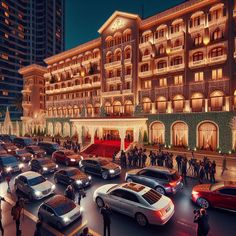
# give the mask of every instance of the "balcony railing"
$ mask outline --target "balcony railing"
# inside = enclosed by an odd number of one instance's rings
[[[195,32],[200,31],[204,29],[205,25],[206,24],[202,23],[196,26],[189,27],[188,31],[189,31],[190,34]]]
[[[181,46],[174,47],[170,49],[170,53],[175,53],[180,51],[183,50],[183,45],[179,45]]]
[[[101,81],[95,81],[97,82],[92,82],[92,86],[95,87],[101,86]]]
[[[168,69],[168,67],[164,67],[162,68],[154,69],[153,73],[157,75],[160,74],[167,73]]]
[[[132,93],[131,89],[126,89],[121,92],[124,94],[128,94]]]
[[[169,66],[169,71],[176,71],[184,69],[184,64],[183,63],[181,64]]]
[[[168,87],[166,86],[164,87],[156,87],[155,90],[155,95],[156,97],[160,96],[164,96],[164,97],[168,98]]]
[[[220,90],[224,92],[224,93],[228,93],[229,92],[230,84],[230,80],[228,79],[218,79],[216,80],[209,80],[208,82],[209,88],[209,92],[212,92],[216,90]]]
[[[132,80],[132,75],[125,75],[125,80]]]
[[[211,19],[211,21],[208,21],[208,27],[215,26],[216,25],[220,25],[226,23],[227,19],[227,16],[221,16],[223,17],[219,17],[218,19]]]
[[[189,65],[190,68],[202,66],[206,64],[206,60],[204,59],[202,60],[195,61],[191,61],[190,60]]]
[[[139,71],[139,77],[143,78],[148,77],[153,75],[153,72],[150,70],[146,71],[142,71],[144,72]]]
[[[175,95],[179,94],[183,95],[184,93],[184,86],[182,85],[172,85],[170,86],[169,87],[169,93],[171,97],[175,96]]]
[[[151,60],[152,56],[151,54],[147,55],[142,56],[142,61],[146,61]]]
[[[117,95],[121,94],[121,91],[119,90],[115,90],[117,91],[113,91],[103,92],[102,95],[107,96],[113,95]]]
[[[112,78],[107,78],[106,81],[107,83],[111,83],[115,82],[116,83],[120,83],[121,81],[121,77],[110,77]]]
[[[151,45],[151,42],[150,41],[146,41],[148,42],[139,43],[139,48],[143,48],[147,47]]]
[[[167,36],[162,37],[156,38],[154,40],[154,44],[161,43],[159,42],[167,41]]]
[[[208,63],[210,64],[221,63],[226,61],[227,57],[226,53],[225,55],[223,55],[215,57],[211,57],[208,59]]]
[[[104,64],[104,68],[107,69],[108,68],[117,67],[121,66],[121,61],[115,61],[108,63]]]
[[[127,64],[125,65],[130,64],[131,64],[131,58],[126,58],[128,59],[124,59],[124,64]]]
[[[190,82],[189,85],[189,91],[192,93],[198,92],[199,93],[205,93],[206,86],[206,82],[204,81],[200,81],[198,82]]]

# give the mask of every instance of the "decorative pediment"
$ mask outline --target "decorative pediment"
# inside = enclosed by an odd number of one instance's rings
[[[111,15],[111,16],[101,27],[98,31],[101,34],[107,27],[111,27],[111,30],[115,32],[117,30],[125,26],[126,23],[128,19],[134,19],[139,21],[141,20],[139,16],[136,14],[132,14],[124,12],[116,11]]]

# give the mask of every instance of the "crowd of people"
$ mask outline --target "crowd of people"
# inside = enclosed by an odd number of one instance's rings
[[[52,142],[56,142],[60,147],[61,145],[65,148],[69,150],[73,150],[76,153],[80,152],[81,148],[81,146],[77,139],[76,140],[68,139],[64,140],[62,144],[61,140],[58,138],[56,138],[52,137]]]

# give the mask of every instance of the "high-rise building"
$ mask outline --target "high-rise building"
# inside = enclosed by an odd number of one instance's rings
[[[0,120],[3,119],[3,114],[8,106],[12,119],[19,119],[22,114],[20,109],[18,107],[18,102],[20,106],[21,96],[21,91],[23,88],[23,81],[22,77],[17,71],[22,67],[33,63],[44,64],[43,59],[58,53],[64,50],[64,0],[0,0]]]

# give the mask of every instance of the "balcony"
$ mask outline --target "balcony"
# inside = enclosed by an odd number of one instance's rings
[[[140,43],[139,42],[139,46],[140,50],[141,48],[145,48],[150,46],[153,44],[149,41],[146,42]]]
[[[169,87],[169,93],[170,97],[173,97],[178,94],[183,95],[184,93],[184,85],[172,85],[170,86]]]
[[[104,64],[104,68],[106,69],[110,68],[119,67],[121,66],[121,61],[115,61],[113,62],[112,62]]]
[[[121,77],[114,77],[110,78],[107,78],[106,81],[108,83],[121,83]]]
[[[230,84],[230,80],[228,79],[218,79],[216,80],[210,80],[208,81],[209,89],[209,93],[210,93],[216,90],[220,90],[224,92],[224,93],[228,93],[229,92]]]
[[[132,62],[131,63],[131,58],[126,58],[128,59],[124,59],[124,64],[127,65],[131,64]]]
[[[181,64],[169,66],[169,71],[177,71],[185,69],[184,68],[184,63]]]
[[[152,59],[152,55],[150,54],[148,55],[146,55],[142,56],[142,61],[148,61]]]
[[[179,37],[183,37],[184,35],[183,29],[179,29],[181,30],[178,32],[176,32],[170,33],[169,38],[171,39]]]
[[[156,38],[154,40],[154,44],[159,44],[160,42],[167,41],[167,36],[162,37]]]
[[[208,64],[217,64],[225,62],[227,59],[227,55],[226,54],[224,55],[219,56],[215,57],[212,57],[208,58]]]
[[[124,94],[128,94],[132,93],[131,89],[124,89],[126,90],[122,90],[123,95]]]
[[[100,87],[101,85],[101,81],[95,81],[97,82],[92,82],[92,86],[95,87]]]
[[[188,32],[189,30],[190,35],[192,33],[198,32],[202,30],[204,30],[205,25],[206,24],[202,23],[196,26],[189,27]]]
[[[217,26],[223,24],[225,24],[227,20],[227,17],[226,16],[222,16],[217,19],[213,19],[210,21],[208,21],[208,27]]]
[[[154,69],[153,73],[156,75],[163,74],[168,72],[168,67],[164,67],[162,68]]]
[[[170,49],[170,53],[174,53],[181,52],[183,50],[184,46],[183,45],[179,45],[181,46],[174,47]]]
[[[194,68],[204,66],[206,63],[206,59],[202,59],[204,60],[192,61],[190,61],[189,64],[189,68]]]
[[[126,76],[125,74],[125,80],[128,81],[132,80],[132,75],[131,74],[127,74]]]
[[[190,82],[189,85],[189,90],[191,94],[196,93],[203,93],[204,95],[205,91],[206,83],[205,81],[200,81],[198,82]]]
[[[107,96],[120,95],[121,93],[121,91],[119,90],[115,90],[117,91],[113,91],[103,92],[102,94],[103,96]]]
[[[84,83],[86,84],[82,84],[82,88],[88,88],[92,87],[92,84],[90,83]]]
[[[22,101],[22,106],[24,109],[29,108],[32,106],[32,105],[31,101]]]
[[[160,96],[164,96],[164,97],[168,98],[168,87],[167,86],[163,87],[165,86],[161,87],[156,87],[155,90],[155,95],[156,97]]]
[[[139,77],[142,78],[149,77],[153,75],[153,72],[150,70],[146,71],[142,71],[144,72],[139,71]]]

